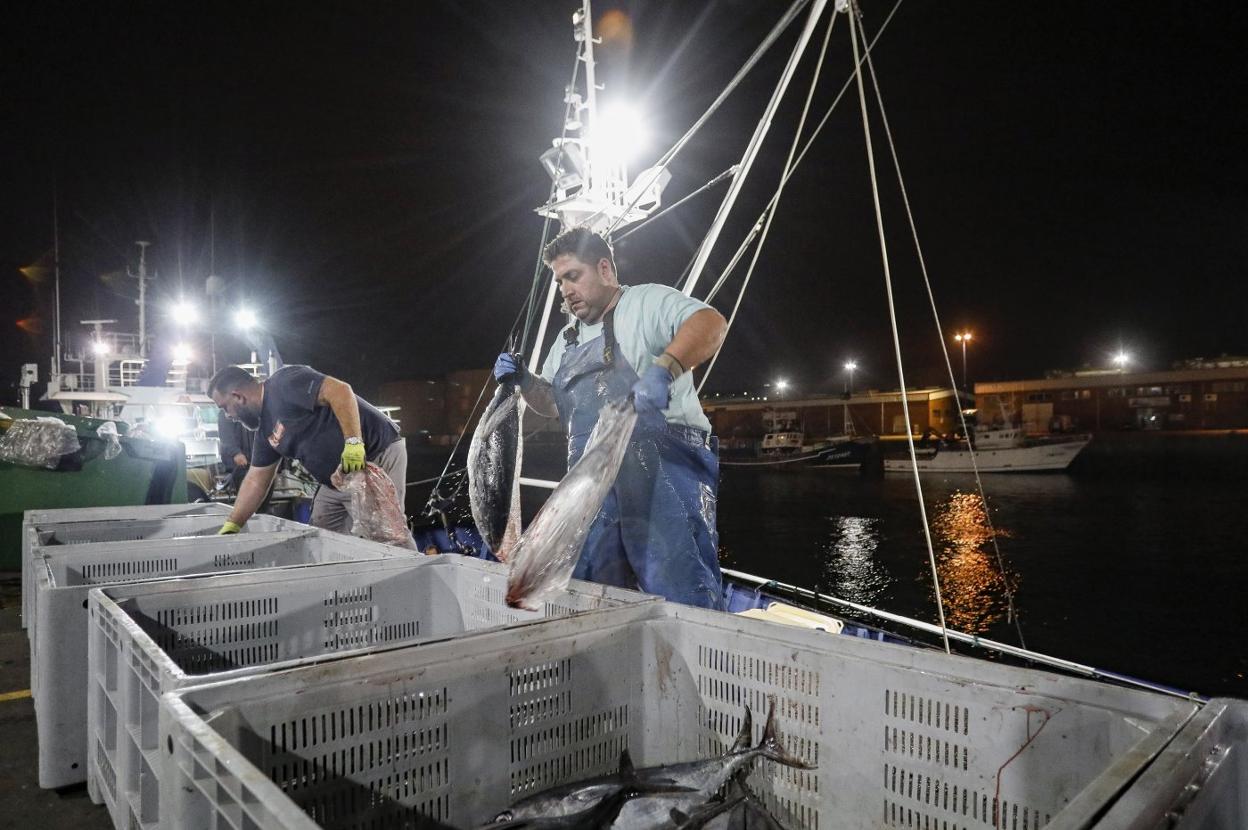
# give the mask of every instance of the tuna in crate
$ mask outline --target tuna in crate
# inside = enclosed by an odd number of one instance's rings
[[[379,560],[397,556],[409,557],[411,552],[306,528],[301,531],[290,531],[74,545],[33,559],[33,585],[36,615],[31,628],[31,686],[36,715],[39,744],[39,786],[58,787],[87,781],[87,684],[88,592],[95,587],[143,581],[357,560]]]
[[[163,768],[158,746],[158,705],[161,694],[191,685],[233,679],[382,647],[408,646],[500,625],[509,625],[656,599],[642,594],[578,581],[548,600],[540,611],[516,610],[505,605],[506,566],[469,557],[450,555],[335,564],[295,570],[265,571],[200,579],[147,582],[90,591],[89,687],[88,692],[89,788],[94,799],[107,804],[116,827],[156,827],[160,819],[159,786]]]
[[[371,828],[412,826],[420,817],[465,828],[489,820],[512,803],[553,786],[613,772],[626,748],[639,768],[702,759],[725,752],[742,728],[744,707],[764,713],[774,698],[781,740],[788,753],[818,768],[810,771],[759,763],[748,784],[789,827],[815,830],[892,827],[1035,828],[1051,823],[1085,827],[1148,762],[1151,748],[1170,739],[1197,705],[1182,699],[919,649],[807,631],[666,603],[612,609],[415,649],[398,650],[168,693],[161,701],[162,820],[172,827]]]

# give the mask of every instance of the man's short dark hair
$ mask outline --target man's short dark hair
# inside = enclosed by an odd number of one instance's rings
[[[600,235],[586,228],[577,227],[560,234],[546,246],[543,252],[543,260],[548,267],[560,256],[570,254],[585,263],[594,266],[603,258],[609,261],[614,271],[618,272],[610,244]]]
[[[233,365],[224,367],[214,374],[208,384],[207,393],[210,397],[218,393],[226,395],[241,387],[246,387],[256,383],[255,378],[243,368]]]

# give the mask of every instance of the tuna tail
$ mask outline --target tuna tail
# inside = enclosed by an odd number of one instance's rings
[[[621,779],[631,781],[636,779],[636,771],[628,749],[626,748],[621,751],[618,771]]]
[[[774,695],[770,700],[769,712],[763,736],[757,748],[762,756],[777,763],[794,768],[808,770],[816,769],[816,766],[809,764],[793,755],[786,750],[779,738],[775,723],[775,700]]]
[[[736,739],[730,748],[728,753],[734,753],[747,750],[751,747],[752,735],[752,714],[750,708],[746,705],[742,727]]]

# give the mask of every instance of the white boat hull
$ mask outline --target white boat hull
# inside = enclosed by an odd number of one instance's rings
[[[982,473],[1060,471],[1068,468],[1075,458],[1090,441],[1090,436],[1076,439],[1017,447],[987,448],[975,451],[975,465],[972,464],[971,453],[964,449],[918,450],[917,464],[920,472],[974,472],[976,468]],[[883,461],[887,472],[907,472],[911,470],[910,458],[894,458]]]

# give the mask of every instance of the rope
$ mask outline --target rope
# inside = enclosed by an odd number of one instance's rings
[[[764,221],[775,204],[784,186],[811,149],[815,141],[853,81],[854,75],[852,70],[832,102],[793,163],[781,180],[780,186],[765,207],[728,264],[704,300],[708,304],[712,302],[763,227]],[[873,49],[900,7],[902,0],[896,1],[880,28],[865,50],[867,55]],[[699,395],[727,337],[727,329],[725,336],[703,375],[697,389]],[[694,260],[692,258],[685,269],[685,274],[691,268]],[[737,301],[739,306],[745,286],[743,285]],[[860,67],[862,62],[856,62],[855,66]]]
[[[724,339],[734,323],[746,290],[751,279],[775,216],[777,207],[792,168],[793,162],[801,141],[801,136],[820,77],[834,25],[839,15],[834,12],[830,16],[824,39],[794,136],[783,170],[780,183],[765,212],[766,218],[759,235],[759,239],[725,329]],[[696,391],[699,396],[722,351],[717,349],[706,369]]]
[[[925,260],[904,181],[898,155],[887,117],[878,80],[869,52],[866,61],[874,89],[881,119],[896,173],[900,191],[932,312],[951,388],[957,390],[953,369]],[[1015,590],[1008,576],[997,540],[997,533],[992,521],[990,511],[965,415],[959,398],[958,412],[962,429],[967,441],[978,493],[982,502],[992,544],[1008,603],[1008,620],[1014,623],[1020,646],[1027,648],[1015,604]]]
[[[951,653],[944,611],[937,565],[923,497],[922,487],[917,465],[904,373],[887,246],[884,228],[877,175],[872,143],[866,96],[862,78],[857,24],[858,8],[854,1],[850,10],[850,32],[854,55],[856,84],[858,89],[875,214],[884,274],[891,328],[901,393],[901,399],[906,425],[906,436],[928,555],[936,596],[942,640],[947,653]]]
[[[611,234],[642,198],[646,192],[684,147],[718,109],[807,4],[810,0],[795,0],[778,23],[773,28],[703,114],[661,158],[656,166],[651,169],[651,175],[645,186],[637,189],[637,194],[619,218],[609,226],[603,236],[609,239]],[[601,209],[584,221],[582,225],[588,226],[603,213]]]
[[[710,304],[743,256],[745,251],[761,229],[762,223],[775,201],[775,194],[760,214],[757,221],[750,231],[732,259],[710,291],[704,301]],[[787,183],[788,179],[804,159],[853,81],[852,70],[832,103],[824,114],[786,176],[782,179],[781,186]],[[900,7],[902,0],[897,0],[876,35],[868,46],[866,52],[870,53]],[[693,265],[692,257],[686,271]]]
[[[512,348],[521,319],[525,320],[522,339],[518,342],[522,350],[526,344],[530,328],[535,315],[534,310],[537,304],[537,289],[543,274],[544,265],[543,254],[552,220],[548,216],[544,224],[533,277],[527,299],[511,326],[500,350]],[[487,377],[476,399],[463,428],[458,435],[441,473],[436,477],[434,486],[426,503],[426,515],[430,510],[434,498],[447,475],[451,465],[473,420],[490,385],[491,377]],[[585,47],[581,46],[577,50],[570,82],[568,88],[574,87],[579,75],[582,53]],[[570,111],[572,106],[570,102],[565,105],[564,125],[560,138],[560,146],[566,137]],[[449,498],[453,499],[458,496],[464,483],[462,477]],[[558,189],[553,181],[548,201],[553,199]],[[535,344],[534,349],[540,349],[541,343]]]

